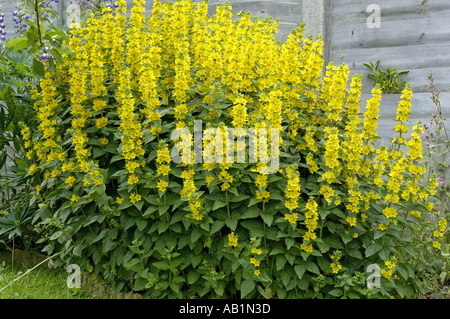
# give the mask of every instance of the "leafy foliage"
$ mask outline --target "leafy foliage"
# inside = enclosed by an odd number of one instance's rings
[[[257,298],[413,297],[423,291],[422,274],[437,271],[427,258],[440,258],[439,247],[447,224],[427,224],[427,215],[434,210],[436,178],[425,174],[419,125],[407,137],[412,91],[408,84],[403,92],[396,119],[399,136],[389,146],[376,148],[378,109],[382,91],[376,87],[361,123],[359,106],[362,77],[358,75],[352,78],[348,90],[349,67],[329,64],[323,77],[322,41],[304,37],[301,24],[282,45],[273,38],[279,24],[271,19],[258,19],[242,13],[233,21],[230,4],[221,5],[212,17],[208,17],[207,4],[182,0],[163,4],[155,0],[151,18],[145,20],[142,1],[136,1],[129,19],[125,18],[127,3],[118,0],[116,16],[108,9],[71,31],[67,52],[63,52],[61,62],[47,69],[33,98],[39,125],[23,134],[32,163],[27,170],[27,177],[37,186],[32,199],[41,205],[34,217],[47,253],[60,252],[60,263],[74,263],[123,289],[139,291],[152,298]],[[271,133],[268,140],[279,149],[273,148],[265,156],[260,150],[258,163],[225,160],[231,149],[220,137],[228,127],[254,130],[258,133],[276,128],[281,136]],[[381,287],[375,290],[366,286],[366,267],[377,263],[381,269]],[[184,145],[181,157],[195,160],[198,145],[203,149],[201,160],[174,162],[171,156],[178,146]],[[218,128],[213,134],[196,135],[195,120],[201,120],[205,128]],[[189,138],[180,140],[172,136],[182,128],[188,129]],[[417,234],[438,231],[435,237],[417,241]],[[264,171],[278,159],[279,167],[272,175]],[[253,150],[245,144],[244,151],[249,157]],[[222,143],[227,151],[225,155],[218,151]],[[234,140],[230,146],[243,150]],[[258,145],[265,143],[257,133]],[[194,141],[194,152],[187,151]]]
[[[397,72],[397,68],[389,67],[379,71],[380,60],[375,63],[369,62],[369,64],[363,64],[371,73],[367,76],[372,80],[370,82],[374,84],[379,86],[383,94],[390,94],[401,93],[402,89],[406,86],[407,82],[403,81],[402,77],[408,74],[410,72],[408,71]]]

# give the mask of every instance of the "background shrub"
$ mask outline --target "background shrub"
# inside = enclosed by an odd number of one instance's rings
[[[284,298],[383,297],[412,297],[424,292],[422,277],[440,267],[430,262],[440,258],[439,250],[446,230],[446,220],[427,222],[434,213],[436,178],[427,176],[422,161],[421,127],[416,126],[409,136],[407,125],[412,93],[409,85],[403,92],[396,117],[398,137],[388,146],[375,147],[380,89],[375,88],[361,122],[360,103],[361,76],[349,77],[348,66],[329,64],[323,77],[322,41],[304,37],[299,25],[282,45],[273,38],[278,22],[242,14],[233,21],[229,4],[219,6],[215,15],[208,17],[207,4],[183,0],[165,4],[155,1],[151,18],[145,19],[142,1],[136,1],[128,20],[124,1],[118,1],[115,17],[108,8],[98,17],[92,17],[78,29],[73,29],[68,45],[71,50],[53,70],[47,70],[34,97],[39,126],[23,138],[30,140],[29,155],[34,162],[29,168],[29,178],[38,172],[45,178],[36,182],[35,196],[41,207],[34,219],[47,253],[60,252],[60,263],[75,263],[124,290],[132,289],[152,298],[212,298],[251,297]],[[193,145],[195,120],[202,120],[203,128],[254,128],[258,132],[273,128],[280,130],[279,169],[273,174],[264,174],[265,163],[226,163],[216,156],[215,163],[174,163],[170,157],[174,144]],[[378,265],[381,276],[380,289],[366,288],[368,265]],[[171,135],[178,128],[187,128],[192,136],[190,141],[171,140]],[[217,151],[222,140],[205,135],[200,143]],[[417,234],[434,234],[419,241]]]

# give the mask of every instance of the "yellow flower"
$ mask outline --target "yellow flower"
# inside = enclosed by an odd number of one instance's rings
[[[266,190],[265,190],[262,192],[258,190],[257,190],[255,195],[256,199],[262,200],[264,203],[268,202],[268,201],[270,197],[270,192]]]
[[[412,211],[410,212],[411,216],[413,216],[419,218],[421,217],[421,212],[417,211]]]
[[[215,177],[211,175],[208,175],[205,179],[205,180],[208,185],[212,183],[214,181]]]
[[[319,191],[319,193],[323,195],[325,199],[329,204],[333,201],[330,199],[334,196],[335,192],[333,188],[328,185],[323,185]]]
[[[447,220],[443,219],[442,219],[438,221],[438,225],[441,232],[444,232],[446,228],[447,224]]]
[[[125,166],[127,170],[130,174],[134,174],[134,171],[140,166],[138,162],[134,161],[128,161]]]
[[[396,266],[396,263],[393,261],[388,260],[386,261],[385,262],[386,267],[390,270],[394,270]]]
[[[135,175],[133,174],[129,176],[128,181],[127,180],[128,185],[134,185],[139,182],[139,178]]]
[[[392,275],[392,270],[388,269],[390,270],[383,269],[382,268],[381,273],[385,278],[389,279]]]
[[[141,195],[134,193],[133,192],[130,196],[130,202],[134,204],[140,201],[141,199]]]
[[[232,233],[228,235],[228,245],[232,247],[236,247],[238,244],[238,237],[233,233],[235,232],[230,232]]]
[[[29,173],[32,174],[36,171],[38,170],[38,169],[37,165],[33,163],[33,164],[30,165],[29,169]]]
[[[70,176],[66,178],[65,183],[66,183],[71,186],[73,186],[74,182],[75,182],[75,178],[72,176]]]
[[[336,274],[342,269],[342,265],[341,264],[332,262],[331,264],[330,262],[330,268],[331,268],[333,273]]]
[[[167,176],[169,174],[170,170],[170,166],[168,165],[160,165],[157,169],[157,173],[163,175],[163,176]]]
[[[383,210],[383,214],[389,219],[390,218],[395,218],[397,216],[397,212],[395,208],[391,207],[388,207]]]
[[[256,179],[255,180],[255,185],[257,185],[257,186],[262,188],[266,186],[267,184],[267,175],[263,174],[265,175],[257,175]]]
[[[261,249],[255,247],[253,248],[252,248],[251,252],[254,254],[261,255],[262,251]]]
[[[316,233],[309,231],[307,231],[303,237],[303,239],[307,241],[311,240],[315,240],[317,237]]]
[[[260,265],[260,261],[256,260],[257,259],[253,257],[250,259],[250,263],[254,265],[256,267],[258,267]]]
[[[86,187],[92,185],[92,182],[90,181],[85,177],[83,179],[83,186]]]
[[[157,187],[159,191],[164,192],[165,192],[168,186],[168,182],[167,182],[164,180],[159,180],[157,183]]]
[[[440,232],[439,230],[435,230],[434,232],[433,230],[433,236],[438,238],[443,237],[444,237],[444,233]]]
[[[434,247],[438,249],[442,248],[441,247],[441,243],[440,243],[437,241],[433,241],[433,247]]]
[[[357,222],[357,218],[355,217],[347,217],[346,220],[352,228],[353,227],[355,226]]]
[[[300,191],[301,191],[299,174],[297,168],[293,166],[286,167],[287,185],[285,191],[286,202],[285,203],[285,207],[292,211],[298,208],[298,199],[300,195]]]
[[[313,157],[313,153],[308,153],[307,157],[306,158],[306,164],[310,166],[309,170],[311,174],[314,174],[317,170],[318,172],[319,168],[315,161],[314,161]]]
[[[284,219],[288,221],[292,224],[296,224],[296,223],[298,219],[298,215],[297,213],[293,213],[291,214],[285,214],[285,215]]]
[[[108,121],[108,119],[104,117],[97,119],[96,122],[96,126],[99,130],[100,129],[106,126]]]
[[[80,197],[75,194],[73,194],[70,200],[73,204],[73,202],[78,202],[80,199]]]
[[[305,246],[303,242],[301,245],[301,249],[305,251],[306,252],[311,253],[313,252],[313,248],[312,244],[306,245]]]
[[[256,269],[254,272],[255,275],[258,276],[259,276],[261,272],[260,271],[259,269]]]
[[[118,204],[116,205],[121,205],[124,201],[125,199],[120,197],[116,197],[115,202]]]
[[[98,140],[102,145],[106,145],[110,142],[109,141],[107,138],[103,137],[101,138],[99,138]]]
[[[384,231],[388,229],[387,225],[383,224],[385,223],[380,223],[378,229],[382,231]]]

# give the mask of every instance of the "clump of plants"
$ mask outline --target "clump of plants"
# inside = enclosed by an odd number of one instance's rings
[[[431,216],[430,221],[434,223],[444,223],[439,220],[449,220],[450,216],[449,189],[450,180],[449,175],[450,162],[449,161],[450,141],[443,109],[441,104],[440,95],[440,91],[436,88],[432,72],[429,73],[429,83],[427,86],[431,94],[431,99],[436,108],[436,112],[431,117],[429,122],[423,124],[424,130],[424,137],[426,145],[425,155],[428,174],[435,173],[437,176],[438,186],[436,191],[439,201],[437,208],[437,212]],[[450,274],[450,265],[449,261],[450,253],[450,243],[448,235],[443,240],[443,244],[441,252],[444,261],[437,261],[443,264],[440,272],[434,274],[435,279],[432,291],[438,291],[437,294],[445,295],[449,293],[448,289]],[[432,235],[439,238],[443,235],[437,232]]]
[[[379,86],[383,94],[392,94],[401,93],[404,89],[408,83],[401,78],[409,73],[409,71],[404,71],[398,72],[396,67],[388,67],[380,70],[380,60],[375,63],[369,62],[369,64],[363,64],[368,70],[370,72],[367,76],[370,80],[369,82]]]
[[[23,131],[29,158],[32,162],[26,173],[35,186],[34,196],[41,209],[33,217],[48,254],[59,252],[59,264],[75,263],[123,290],[138,291],[151,298],[309,298],[414,297],[424,291],[422,275],[438,271],[426,260],[440,256],[443,235],[447,230],[446,219],[435,225],[427,223],[426,216],[435,210],[437,176],[428,176],[424,165],[420,125],[408,130],[412,91],[409,85],[403,90],[396,117],[398,137],[388,146],[376,147],[378,111],[382,90],[374,87],[362,122],[360,116],[361,75],[349,79],[348,66],[329,64],[323,77],[322,41],[304,37],[301,25],[294,29],[283,46],[274,38],[278,24],[272,19],[253,18],[245,12],[233,19],[229,3],[217,7],[216,14],[209,16],[206,2],[195,4],[187,0],[163,3],[155,0],[151,17],[144,17],[143,1],[135,0],[129,20],[126,16],[126,2],[119,0],[115,17],[107,7],[100,17],[91,17],[78,28],[74,28],[67,44],[70,50],[52,70],[48,69],[33,96],[38,128]],[[372,265],[377,265],[380,286],[367,287],[367,268]],[[417,234],[439,232],[439,236],[417,240]],[[33,179],[41,173],[43,180]]]

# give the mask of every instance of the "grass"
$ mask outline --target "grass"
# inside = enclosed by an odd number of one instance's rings
[[[67,283],[68,273],[61,269],[55,268],[49,268],[45,266],[40,266],[25,275],[24,274],[29,269],[23,266],[19,266],[15,265],[14,267],[3,262],[0,266],[0,299],[92,299],[92,290],[88,286],[80,289],[72,288],[68,288]],[[23,277],[15,281],[13,281],[22,275]]]

